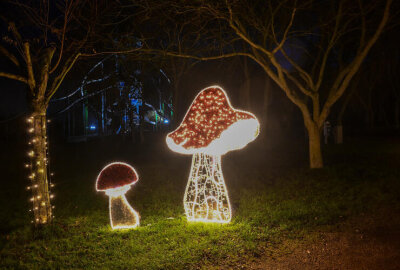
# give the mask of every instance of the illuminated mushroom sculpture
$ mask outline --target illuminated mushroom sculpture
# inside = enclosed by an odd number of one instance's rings
[[[139,225],[139,214],[131,207],[126,198],[125,194],[130,188],[134,184],[139,180],[138,175],[133,167],[125,163],[119,162],[115,162],[106,166],[100,173],[97,178],[96,185],[96,191],[104,191],[109,197],[109,205],[110,221],[112,229],[125,229],[134,228]]]
[[[211,86],[203,90],[196,96],[179,127],[167,135],[166,142],[169,148],[175,152],[193,155],[191,170],[184,198],[184,207],[188,221],[200,221],[205,222],[228,223],[231,219],[231,208],[221,168],[221,155],[233,150],[242,148],[255,139],[259,133],[259,122],[253,114],[233,108],[224,90],[217,86]]]

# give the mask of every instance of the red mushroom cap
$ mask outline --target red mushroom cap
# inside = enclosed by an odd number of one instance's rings
[[[128,164],[120,162],[115,162],[106,166],[100,173],[97,178],[96,187],[97,191],[105,191],[110,189],[119,188],[124,186],[131,185],[138,181],[138,175],[133,167]]]
[[[223,89],[217,86],[212,86],[203,90],[197,95],[179,127],[174,131],[167,135],[167,144],[172,150],[183,153],[192,154],[196,152],[212,152],[213,150],[206,147],[213,146],[214,149],[219,148],[213,152],[221,154],[233,149],[243,147],[257,136],[259,131],[259,125],[258,121],[254,115],[248,112],[237,110],[232,107],[226,94]],[[230,145],[226,144],[221,146],[222,142],[211,144],[219,139],[223,140],[224,134],[230,128],[235,129],[233,132],[244,128],[248,128],[247,133],[243,138],[234,138],[233,134],[229,134]],[[234,124],[241,122],[241,124],[234,128]],[[234,136],[240,137],[240,133]],[[248,120],[250,121],[239,121],[241,120]],[[246,124],[242,125],[245,122]]]

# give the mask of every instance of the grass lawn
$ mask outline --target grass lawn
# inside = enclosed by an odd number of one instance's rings
[[[0,201],[0,268],[37,269],[75,268],[80,269],[183,269],[246,265],[261,256],[284,253],[281,243],[287,239],[307,239],[309,232],[327,225],[333,225],[355,215],[383,208],[400,208],[399,192],[400,188],[400,140],[372,140],[353,141],[343,146],[332,145],[324,148],[326,168],[318,170],[308,170],[305,149],[289,145],[278,147],[263,147],[263,141],[255,142],[243,150],[229,153],[222,160],[223,170],[233,209],[233,219],[230,224],[222,225],[195,223],[186,223],[182,201],[190,167],[191,157],[171,153],[160,138],[152,145],[138,147],[127,142],[104,143],[96,142],[74,145],[63,145],[52,150],[52,164],[55,175],[55,221],[51,226],[35,231],[30,224],[31,216],[27,211],[29,207],[29,192],[25,190],[28,180],[22,164],[23,157],[10,151],[2,154],[5,175],[1,178]],[[126,194],[129,202],[141,214],[141,226],[134,230],[112,231],[109,223],[108,198],[104,193],[96,193],[94,184],[97,174],[107,163],[116,160],[128,162],[137,169],[141,180]]]

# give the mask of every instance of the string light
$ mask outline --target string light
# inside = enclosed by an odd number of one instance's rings
[[[170,149],[179,153],[193,155],[190,175],[184,197],[184,207],[188,221],[226,223],[230,222],[232,215],[228,194],[221,168],[221,155],[233,150],[242,148],[255,139],[259,133],[259,123],[256,117],[252,114],[232,107],[225,91],[217,86],[212,86],[202,90],[195,98],[188,110],[180,126],[174,131],[167,135],[166,142]]]
[[[139,227],[140,218],[139,214],[131,207],[126,198],[125,194],[130,188],[134,184],[139,180],[138,175],[134,168],[128,164],[120,162],[113,162],[104,167],[97,177],[96,184],[96,191],[104,191],[109,198],[109,208],[110,222],[112,229],[129,229]]]
[[[41,224],[45,224],[49,222],[53,216],[51,211],[52,207],[49,202],[50,198],[54,198],[54,195],[50,195],[50,189],[54,186],[51,182],[50,174],[47,173],[48,169],[48,147],[47,137],[45,133],[43,133],[46,129],[45,115],[35,114],[26,119],[29,126],[27,130],[32,136],[28,143],[32,148],[28,151],[28,155],[31,161],[24,166],[30,169],[30,173],[27,178],[30,179],[31,183],[27,188],[27,190],[31,190],[33,195],[30,199],[32,203],[32,209],[29,209],[29,212],[33,212],[35,216],[31,223]]]
[[[217,223],[226,223],[230,222],[232,214],[227,190],[221,168],[221,156],[214,156],[198,153],[193,156],[190,176],[188,185],[187,185],[184,198],[184,207],[188,222],[189,221],[214,222]]]

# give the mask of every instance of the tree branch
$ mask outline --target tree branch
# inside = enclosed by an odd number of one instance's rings
[[[90,53],[81,53],[80,56],[85,57],[90,57],[104,55],[124,54],[126,54],[136,52],[142,49],[141,47],[139,48],[135,48],[130,50],[122,51],[109,51],[94,53],[88,54]]]
[[[20,67],[20,64],[17,58],[5,48],[4,47],[0,45],[0,53],[2,53],[4,55],[18,67]]]
[[[267,55],[271,55],[271,52],[267,50],[263,47],[259,45],[254,42],[246,35],[234,24],[233,19],[233,13],[231,8],[227,0],[226,2],[229,12],[229,24],[230,26],[239,37],[240,37],[252,47],[253,47]]]
[[[320,127],[326,118],[332,105],[341,97],[348,86],[351,80],[358,70],[363,61],[371,48],[375,43],[382,32],[384,28],[388,21],[390,13],[390,8],[393,0],[387,0],[385,6],[382,18],[377,29],[373,35],[368,41],[363,49],[357,54],[355,58],[348,67],[348,71],[342,80],[338,81],[336,80],[334,85],[340,86],[339,89],[331,88],[328,98],[323,107],[320,117],[319,122]]]
[[[69,18],[69,14],[70,10],[72,7],[73,1],[70,2],[69,7],[68,5],[68,1],[65,3],[66,7],[64,13],[64,22],[63,26],[61,42],[61,46],[59,56],[57,61],[53,68],[51,69],[49,73],[52,74],[57,68],[61,61],[63,53],[65,40],[65,35],[68,22]]]
[[[3,77],[19,81],[23,82],[29,85],[28,80],[28,79],[22,76],[8,73],[2,72],[0,72],[0,77]]]
[[[41,70],[38,93],[37,97],[41,98],[44,97],[47,87],[49,76],[49,71],[52,59],[55,51],[55,47],[48,47],[50,48],[46,48],[45,55],[43,56],[43,60],[44,64],[41,68]]]
[[[291,18],[289,23],[285,30],[284,34],[280,43],[278,43],[278,46],[271,52],[274,54],[280,50],[283,46],[286,41],[288,33],[291,27],[292,26],[296,11],[296,7],[295,9],[294,7],[291,16]]]
[[[302,78],[308,85],[310,89],[314,89],[314,84],[312,79],[310,75],[303,69],[297,64],[295,63],[291,57],[290,58],[282,47],[280,50],[286,59],[297,71]]]
[[[33,68],[30,51],[30,46],[28,42],[24,42],[24,48],[25,60],[27,69],[28,77],[28,84],[30,89],[33,96],[35,96],[34,89],[36,85]]]
[[[339,2],[339,6],[337,14],[335,21],[335,26],[332,35],[331,39],[329,41],[327,48],[324,52],[320,68],[320,72],[319,72],[315,88],[315,91],[318,91],[322,83],[324,75],[325,69],[329,54],[335,43],[338,34],[340,22],[342,17],[342,9],[343,1]]]
[[[65,77],[77,60],[81,55],[82,54],[78,53],[69,58],[65,64],[63,69],[61,73],[55,78],[46,98],[46,104],[48,104],[51,98],[55,93],[58,89],[62,82]]]

